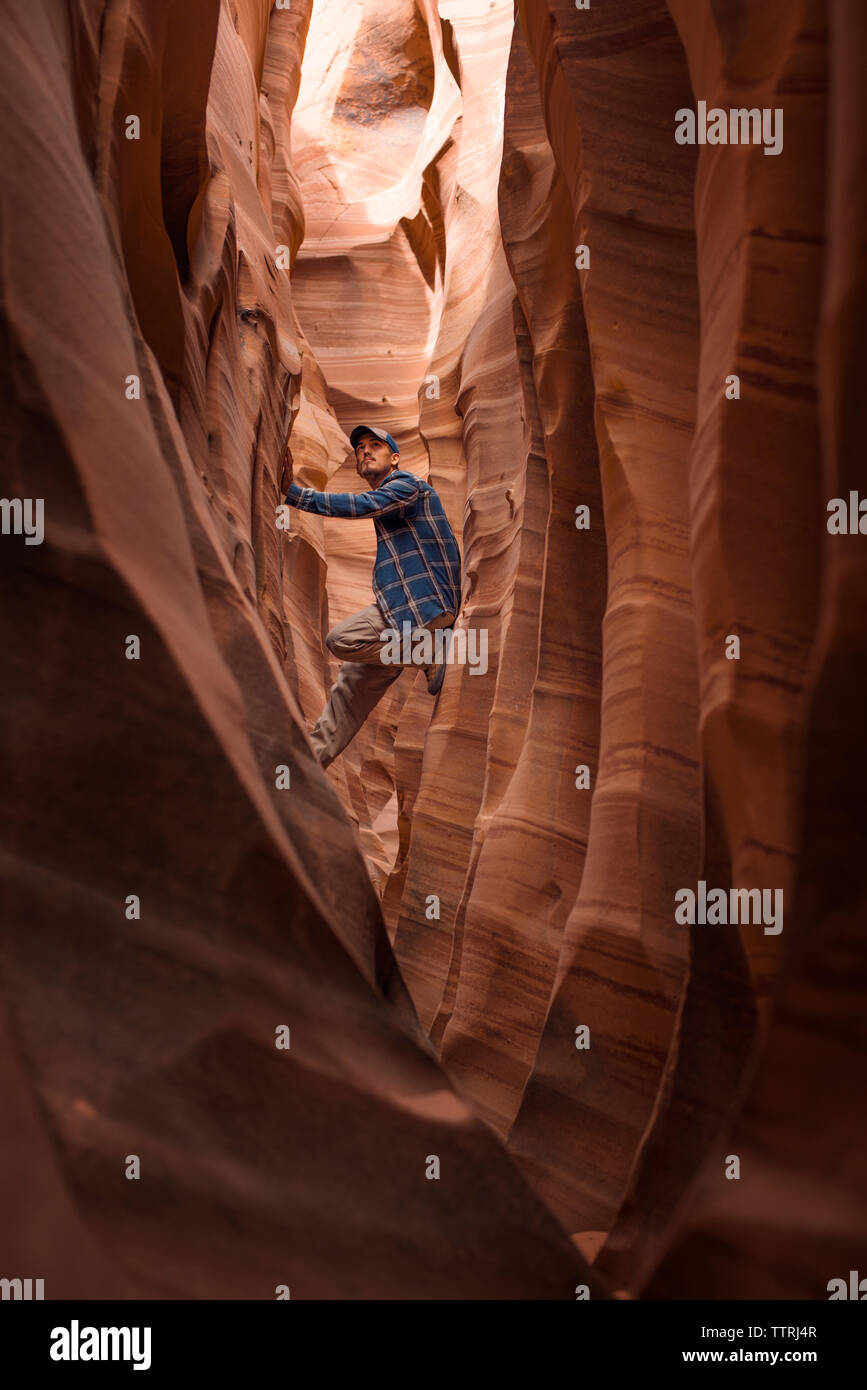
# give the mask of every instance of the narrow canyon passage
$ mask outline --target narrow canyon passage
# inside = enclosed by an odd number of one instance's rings
[[[4,495],[46,499],[42,543],[4,534],[2,1095],[11,1123],[0,1148],[0,1177],[21,1193],[0,1268],[38,1268],[56,1298],[311,1298],[824,1298],[830,1277],[867,1265],[864,1120],[867,863],[863,723],[867,569],[860,533],[831,531],[829,500],[864,494],[866,22],[857,0],[457,0],[76,0],[6,9],[2,231]],[[403,469],[434,486],[461,547],[463,584],[458,630],[485,636],[431,699],[422,670],[403,671],[342,755],[323,772],[308,738],[339,670],[324,635],[373,600],[374,524],[281,507],[284,447],[301,488],[359,492],[350,432],[361,423],[395,436]],[[782,147],[675,139],[676,114],[698,105],[786,113]],[[679,914],[716,891],[730,915]],[[735,915],[758,890],[764,917]],[[140,1157],[141,1182],[122,1180],[129,1155]]]

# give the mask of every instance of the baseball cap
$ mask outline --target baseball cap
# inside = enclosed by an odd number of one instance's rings
[[[399,453],[400,451],[393,437],[387,432],[377,427],[362,425],[358,425],[353,430],[350,436],[350,442],[353,449],[355,449],[362,435],[369,432],[381,440],[387,443],[393,453]]]

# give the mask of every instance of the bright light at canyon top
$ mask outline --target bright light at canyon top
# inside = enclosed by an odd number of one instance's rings
[[[507,67],[514,20],[512,0],[417,0],[315,0],[292,130],[293,169],[300,182],[306,234],[299,256],[295,291],[298,314],[330,387],[374,408],[389,400],[391,431],[418,430],[419,391],[438,348],[459,357],[474,323],[504,270],[497,205]],[[439,253],[422,193],[432,178],[449,189],[448,236]],[[453,56],[443,46],[452,33],[461,52],[456,81]],[[353,316],[347,323],[346,277],[352,280]],[[426,462],[422,452],[403,454],[406,467]]]

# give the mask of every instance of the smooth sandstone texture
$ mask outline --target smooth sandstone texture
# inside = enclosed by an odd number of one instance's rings
[[[14,1052],[3,1072],[5,1110],[21,1123],[3,1136],[2,1169],[18,1176],[16,1226],[4,1229],[3,1263],[58,1279],[46,1297],[129,1291],[161,1297],[273,1298],[282,1284],[296,1297],[566,1297],[582,1282],[605,1292],[494,1137],[454,1093],[430,1050],[396,967],[357,836],[308,746],[300,700],[322,700],[324,665],[312,639],[321,624],[324,564],[313,539],[286,540],[274,526],[280,447],[291,420],[329,463],[342,434],[321,390],[308,350],[294,323],[289,274],[277,269],[277,235],[301,237],[285,153],[266,176],[261,163],[292,102],[269,66],[278,59],[291,92],[304,33],[298,17],[260,4],[191,7],[190,32],[167,32],[159,5],[140,2],[119,11],[78,4],[69,30],[47,4],[9,19],[0,109],[7,158],[3,264],[5,493],[47,498],[47,535],[41,548],[4,536],[8,569],[2,621],[4,740],[4,1005]],[[46,1202],[56,1219],[49,1238],[78,1251],[61,1278],[44,1260]],[[142,110],[141,141],[125,141],[125,117]],[[198,66],[181,82],[174,64],[185,55]],[[305,652],[317,659],[303,686],[298,673]],[[138,1181],[124,1177],[131,1155],[142,1163]],[[442,1165],[438,1182],[424,1176],[431,1155]],[[180,222],[169,228],[161,214],[171,201]],[[140,642],[139,660],[125,658],[131,636]],[[185,228],[187,260],[172,238]]]
[[[45,545],[2,537],[9,578],[2,616],[4,739],[4,1098],[17,1123],[0,1141],[0,1166],[24,1192],[3,1258],[29,1267],[54,1228],[53,1296],[270,1297],[281,1283],[296,1297],[573,1297],[576,1284],[660,1297],[826,1297],[827,1280],[867,1263],[864,1173],[863,739],[864,538],[827,535],[825,504],[864,480],[865,155],[862,86],[867,37],[860,0],[607,0],[582,11],[566,0],[292,0],[190,0],[183,7],[79,0],[10,17],[4,59],[4,493],[46,497]],[[343,757],[322,775],[306,741],[337,668],[321,645],[327,627],[370,601],[373,526],[291,512],[288,532],[274,524],[284,440],[304,485],[359,489],[347,433],[360,420],[389,427],[407,466],[437,487],[463,547],[463,624],[488,633],[488,673],[450,668],[435,710],[418,673],[403,673]],[[675,143],[675,111],[697,104],[784,108],[784,150]],[[713,885],[783,890],[785,930],[675,923],[675,892]],[[141,1181],[123,1179],[128,1154],[142,1158]]]
[[[809,537],[822,556],[821,600],[808,680],[809,714],[800,736],[806,747],[802,840],[773,1023],[750,1082],[744,1107],[734,1124],[720,1135],[667,1238],[667,1256],[646,1287],[652,1297],[748,1297],[826,1298],[829,1281],[867,1267],[867,1213],[864,1200],[867,1123],[861,1097],[865,1082],[865,825],[863,742],[865,567],[862,537],[829,535],[823,526]],[[804,227],[801,265],[808,266],[824,224],[823,276],[810,384],[817,389],[817,409],[803,444],[812,450],[816,429],[821,441],[820,513],[824,516],[826,499],[867,490],[864,461],[867,280],[865,250],[867,152],[862,75],[867,54],[867,16],[856,2],[828,8],[828,107],[821,101],[825,74],[821,7],[805,4],[798,15],[780,14],[791,26],[791,49],[776,65],[782,90],[804,92],[816,125],[803,121],[804,140],[828,138],[829,161],[816,160],[827,181],[826,221],[800,201],[783,225]],[[741,1180],[720,1182],[721,1165],[728,1153],[740,1156]],[[723,51],[737,51],[743,29],[739,25],[720,34]],[[804,292],[811,309],[817,305],[814,285],[805,279]]]
[[[506,82],[499,224],[517,300],[511,320],[524,401],[505,451],[495,430],[512,408],[502,326],[485,348],[500,361],[497,417],[482,412],[475,329],[438,400],[422,403],[421,424],[432,467],[461,458],[450,443],[454,405],[464,413],[466,613],[484,613],[497,647],[495,687],[465,704],[472,678],[451,672],[420,758],[415,712],[394,745],[401,850],[383,898],[402,971],[452,1077],[508,1144],[570,1231],[610,1231],[598,1263],[615,1282],[637,1285],[652,1266],[688,1183],[706,1157],[713,1164],[749,1065],[766,1045],[770,996],[784,941],[750,926],[684,931],[673,924],[674,891],[697,884],[782,888],[789,915],[799,854],[808,662],[816,627],[824,508],[819,488],[815,345],[822,254],[824,105],[822,14],[797,4],[764,16],[749,6],[694,7],[630,0],[580,12],[565,1],[519,8]],[[701,98],[724,105],[785,105],[785,154],[770,159],[757,148],[676,146],[673,113]],[[468,14],[448,10],[465,126],[475,89]],[[502,482],[507,504],[495,521],[508,567],[491,568],[477,544],[477,522]],[[444,218],[444,260],[467,274],[466,242],[457,214]],[[366,340],[344,324],[322,346],[352,345],[361,382]],[[605,525],[575,535],[570,517],[581,500]],[[507,473],[518,442],[525,461],[517,491]],[[437,191],[456,163],[449,149],[435,167]],[[351,363],[340,357],[340,390],[352,396]],[[574,250],[588,245],[591,269],[575,273]],[[575,1050],[575,1028],[590,1026],[591,1049]],[[350,259],[362,257],[366,232],[356,227]],[[460,380],[472,362],[476,392],[467,398]],[[740,401],[725,398],[730,373],[740,377]],[[581,796],[574,774],[587,765],[591,791]],[[739,662],[726,656],[731,634],[742,642]],[[469,178],[461,131],[458,181]],[[492,283],[482,329],[497,313]],[[351,198],[330,204],[338,226]],[[562,701],[558,704],[557,646],[562,652]]]
[[[517,29],[510,57],[504,155],[499,202],[505,249],[520,293],[514,320],[531,441],[522,504],[518,566],[491,722],[485,802],[477,822],[474,867],[462,902],[448,985],[432,1036],[443,1034],[442,1058],[492,1124],[505,1131],[513,1119],[537,1048],[557,963],[564,924],[580,883],[589,823],[590,794],[576,790],[576,768],[584,764],[595,779],[598,746],[601,621],[606,587],[605,530],[597,524],[576,545],[575,513],[580,504],[601,516],[597,453],[592,427],[592,375],[571,242],[569,201],[547,144],[530,59]]]
[[[581,285],[595,389],[593,402],[603,507],[590,523],[604,527],[607,544],[607,601],[602,627],[600,739],[589,824],[589,841],[579,888],[563,929],[553,988],[535,1062],[508,1143],[571,1231],[607,1229],[615,1216],[633,1155],[654,1109],[685,978],[689,935],[673,923],[674,892],[697,878],[700,861],[700,782],[694,618],[690,588],[687,464],[693,425],[697,308],[692,248],[691,159],[667,146],[672,108],[688,96],[685,62],[675,30],[662,10],[649,25],[647,11],[580,13],[563,5],[550,17],[528,5],[520,20],[539,73],[554,154],[568,186],[573,273]],[[590,268],[575,271],[575,247],[589,247]],[[589,1046],[578,1049],[578,1028],[589,1028]],[[617,180],[603,175],[617,161]]]

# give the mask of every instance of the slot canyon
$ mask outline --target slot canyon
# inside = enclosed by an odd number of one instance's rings
[[[831,532],[829,501],[867,493],[867,121],[867,6],[858,0],[336,0],[35,0],[2,6],[3,496],[45,499],[44,541],[3,534],[1,1184],[5,1195],[0,1275],[38,1273],[50,1298],[269,1299],[284,1285],[295,1299],[568,1299],[824,1299],[829,1278],[867,1267],[867,751],[867,537]],[[487,632],[487,671],[451,664],[435,703],[419,670],[403,671],[341,757],[323,771],[308,739],[339,668],[323,637],[373,598],[374,524],[295,511],[279,526],[283,448],[303,488],[359,491],[349,432],[360,422],[392,433],[404,468],[434,485],[462,548],[459,624]],[[785,112],[783,147],[675,140],[675,113],[698,104]],[[782,930],[743,920],[677,922],[674,895],[701,886],[780,892]]]

